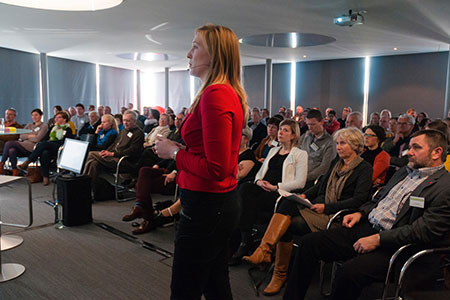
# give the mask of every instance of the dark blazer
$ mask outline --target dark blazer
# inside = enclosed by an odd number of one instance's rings
[[[419,196],[425,198],[425,209],[409,206],[409,198],[405,203],[395,221],[391,230],[381,231],[380,236],[381,246],[393,246],[398,247],[402,245],[411,243],[418,244],[430,243],[435,245],[448,244],[449,240],[444,238],[450,231],[450,174],[443,168],[429,177],[412,192],[411,196]],[[364,218],[366,218],[370,211],[377,206],[378,202],[384,198],[392,188],[407,176],[406,166],[396,172],[392,178],[373,200],[367,203],[360,208]]]
[[[352,208],[356,209],[369,200],[372,183],[372,176],[373,170],[370,164],[363,160],[354,170],[345,183],[340,198],[337,202],[325,204],[324,214],[330,214],[335,213],[342,209]],[[336,157],[332,162],[326,174],[322,176],[319,182],[305,192],[306,197],[314,204],[317,203],[324,203],[327,184],[333,168],[340,158]]]
[[[259,144],[263,138],[265,138],[267,135],[267,127],[261,122],[259,122],[259,123],[255,129],[253,131],[252,138],[250,142],[250,146],[254,144]],[[251,122],[249,123],[251,123],[249,126],[253,123]]]

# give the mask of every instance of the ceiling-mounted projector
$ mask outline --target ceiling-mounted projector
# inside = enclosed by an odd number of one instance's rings
[[[353,14],[352,10],[349,10],[349,14],[340,16],[334,18],[334,24],[341,26],[348,26],[359,25],[364,24],[364,18],[362,14],[366,11],[362,11],[354,13]]]

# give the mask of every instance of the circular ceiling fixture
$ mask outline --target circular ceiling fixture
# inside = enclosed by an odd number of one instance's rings
[[[335,38],[323,35],[311,33],[287,32],[289,33],[275,33],[255,35],[248,36],[240,39],[239,42],[243,44],[265,47],[295,48],[322,45],[334,42],[337,40]]]
[[[126,53],[118,54],[117,56],[123,59],[131,60],[136,61],[151,61],[149,62],[158,61],[173,61],[178,60],[181,58],[178,56],[160,53],[150,53],[152,52],[142,53],[135,52],[133,53]]]
[[[0,3],[30,8],[51,10],[72,11],[93,11],[106,9],[114,7],[120,5],[124,0],[0,0]]]

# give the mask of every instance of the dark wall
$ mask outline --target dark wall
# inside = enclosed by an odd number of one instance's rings
[[[265,76],[265,65],[257,65],[255,66],[250,66],[244,67],[244,88],[248,96],[247,101],[250,108],[257,107],[262,108],[264,105],[264,98]]]
[[[272,85],[272,106],[273,114],[279,111],[279,106],[285,106],[286,108],[290,108],[290,92],[291,70],[291,64],[287,63],[282,64],[273,64]]]
[[[369,94],[369,113],[376,111],[380,112],[384,108],[389,108],[395,116],[411,107],[415,108],[417,112],[425,111],[433,118],[441,118],[443,114],[445,95],[445,89],[447,68],[448,52],[439,52],[437,53],[375,57],[371,59],[370,89]]]

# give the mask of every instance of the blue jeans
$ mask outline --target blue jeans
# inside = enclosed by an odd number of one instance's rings
[[[231,234],[236,227],[239,219],[239,206],[237,190],[224,193],[213,193],[197,192],[181,189],[180,194],[182,209],[176,235],[174,257],[172,270],[171,299],[200,299],[202,294],[208,299],[232,299],[228,273],[228,245]]]

